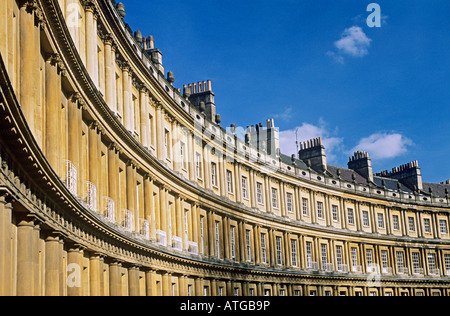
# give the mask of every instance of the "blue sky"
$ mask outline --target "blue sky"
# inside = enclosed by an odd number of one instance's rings
[[[382,28],[369,28],[366,21],[370,13],[365,10],[372,1],[351,0],[335,1],[254,0],[250,1],[220,0],[197,1],[185,0],[146,1],[124,0],[127,14],[125,20],[133,30],[140,30],[144,36],[154,35],[156,47],[162,51],[165,70],[175,72],[175,86],[211,79],[216,99],[217,111],[221,114],[223,127],[233,124],[244,127],[274,118],[281,132],[280,139],[282,151],[287,154],[295,152],[295,131],[298,130],[300,141],[321,136],[327,149],[328,163],[345,167],[354,149],[368,151],[371,156],[375,173],[415,160],[419,160],[424,182],[440,182],[450,178],[450,73],[450,0],[375,1],[381,6]]]

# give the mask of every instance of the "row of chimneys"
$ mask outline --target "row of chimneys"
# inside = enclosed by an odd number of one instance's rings
[[[412,169],[419,168],[418,162],[417,160],[400,166],[398,167],[394,167],[390,173],[388,170],[385,170],[376,174],[376,176],[386,177],[394,175],[398,173],[401,173]]]
[[[188,92],[189,92],[190,95],[205,92],[210,92],[212,91],[212,87],[211,80],[201,82],[200,80],[198,83],[194,83],[186,85],[183,86],[185,93]]]
[[[326,172],[327,166],[325,151],[321,138],[314,138],[300,144],[300,149],[298,153],[299,159],[309,163],[307,164],[315,171],[322,173]],[[415,161],[393,168],[391,174],[387,171],[375,174],[377,176],[395,179],[411,189],[418,190],[423,190],[422,178],[418,161]],[[348,168],[356,172],[372,183],[374,182],[374,176],[370,157],[368,152],[356,151],[353,156],[349,158]]]
[[[304,150],[320,146],[322,146],[322,141],[320,136],[319,138],[315,138],[304,142],[302,143],[300,143],[300,150]]]
[[[381,177],[386,177],[399,180],[402,183],[410,188],[414,188],[416,190],[423,190],[423,186],[421,173],[418,161],[415,161],[408,163],[392,169],[392,172],[385,171],[375,174]]]
[[[145,50],[154,49],[154,37],[152,36],[146,37],[142,37],[142,33],[139,30],[134,32],[134,37],[139,44],[142,45]]]
[[[145,37],[141,40],[143,40],[143,47],[145,50],[154,49],[154,40],[153,36],[151,36],[147,37],[149,38]]]
[[[369,158],[369,154],[366,152],[364,152],[358,151],[354,153],[354,156],[352,156],[349,158],[349,162],[365,158]]]
[[[248,126],[247,127],[247,132],[254,133],[259,133],[259,131],[264,130],[263,123],[259,123],[254,125]],[[274,119],[267,119],[267,129],[275,128],[275,126]]]

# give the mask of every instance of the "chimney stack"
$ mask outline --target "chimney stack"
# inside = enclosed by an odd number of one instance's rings
[[[151,60],[158,69],[160,72],[164,74],[164,69],[162,61],[162,56],[163,56],[162,52],[158,49],[154,49],[154,40],[153,36],[148,36],[150,37],[146,38],[146,43],[144,43],[144,48],[147,47],[146,52],[150,55],[151,59]]]
[[[211,88],[211,80],[205,81],[199,81],[196,83],[185,85],[185,91],[184,96],[188,98],[191,103],[199,109],[201,104],[205,104],[205,110],[204,112],[207,118],[214,123],[216,123],[216,106],[214,100],[215,96]]]
[[[368,180],[368,181],[373,182],[374,178],[373,177],[373,171],[371,163],[371,160],[368,153],[366,152],[356,151],[353,156],[349,158],[348,167],[350,169],[355,171],[362,176]]]
[[[251,146],[257,149],[257,150],[275,158],[279,158],[280,153],[279,142],[279,129],[275,127],[274,120],[269,118],[267,121],[267,128],[264,128],[262,122],[251,126],[250,131],[251,139],[250,137],[251,143],[250,141]]]
[[[327,163],[325,151],[325,147],[322,145],[322,141],[320,137],[300,143],[300,149],[298,154],[300,159],[306,162],[309,160],[311,164],[311,168],[316,171],[320,173],[324,173],[327,169]]]
[[[398,167],[394,167],[391,172],[385,171],[376,174],[377,176],[400,180],[399,181],[403,184],[411,189],[423,190],[423,185],[421,173],[418,161],[415,161],[402,165]]]

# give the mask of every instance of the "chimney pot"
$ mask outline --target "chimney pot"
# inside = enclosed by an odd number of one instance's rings
[[[149,39],[149,44],[148,48],[150,49],[154,49],[154,40],[153,36],[149,36],[148,41]]]
[[[147,51],[148,47],[147,37],[144,37],[143,40],[143,45],[145,51],[146,49]]]

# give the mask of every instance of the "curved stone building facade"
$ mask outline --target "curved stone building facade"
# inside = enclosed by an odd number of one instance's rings
[[[197,295],[271,295],[275,296],[346,295],[450,295],[450,213],[449,184],[423,183],[417,161],[374,175],[369,154],[356,152],[346,168],[329,165],[320,139],[314,139],[300,145],[298,156],[289,157],[279,152],[278,132],[273,120],[245,128],[220,126],[211,81],[202,81],[175,88],[173,72],[165,73],[161,54],[152,37],[133,32],[123,19],[126,13],[124,5],[113,0],[2,0],[0,6],[0,121],[0,295]]]

